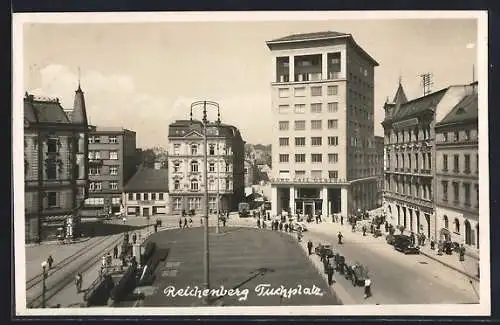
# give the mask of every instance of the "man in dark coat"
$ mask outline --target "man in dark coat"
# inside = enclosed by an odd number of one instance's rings
[[[310,256],[312,253],[313,244],[311,240],[309,240],[307,244],[308,252]]]
[[[327,259],[327,268],[328,284],[331,285],[332,285],[333,282],[333,278],[334,270],[332,263],[329,263]]]

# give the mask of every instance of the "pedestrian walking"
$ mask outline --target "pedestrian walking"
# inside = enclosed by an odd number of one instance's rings
[[[193,221],[191,217],[189,219],[189,227],[191,228],[193,224]]]
[[[344,223],[344,218],[345,217],[341,216],[340,221],[341,221],[341,225],[345,224]]]
[[[113,258],[116,259],[118,258],[118,246],[116,245],[113,250]]]
[[[184,224],[183,228],[187,228],[188,226],[188,221],[186,217],[184,219]]]
[[[52,265],[54,261],[51,255],[49,255],[49,258],[48,256],[47,260],[49,271],[52,267]]]
[[[368,278],[366,280],[365,278],[364,289],[364,299],[366,299],[372,295],[371,292],[371,280],[372,279]]]
[[[156,224],[158,223],[154,224],[154,232],[157,233],[158,229],[158,224]]]
[[[179,228],[182,228],[182,220],[183,219],[179,218]]]
[[[311,240],[309,240],[307,244],[308,252],[309,255],[313,254],[312,253],[313,244]]]
[[[223,227],[226,227],[226,218],[224,218],[222,219]]]
[[[342,240],[343,236],[340,231],[337,236],[338,238],[338,244],[342,244]]]
[[[285,223],[284,226],[285,232],[288,232],[289,227],[288,223]]]
[[[462,243],[459,249],[459,261],[462,262],[464,261],[465,253],[465,248],[463,244]]]
[[[332,285],[334,281],[333,277],[334,273],[334,269],[332,263],[331,263],[327,261],[327,271],[328,281],[328,285]]]
[[[135,232],[132,236],[132,240],[133,244],[136,244],[137,240],[137,235]]]
[[[434,250],[435,248],[435,244],[434,237],[431,237],[430,246],[431,250]]]
[[[411,241],[411,243],[414,247],[415,243],[415,233],[412,231],[410,235]]]
[[[363,236],[366,236],[366,227],[364,224],[362,228]]]
[[[389,229],[387,220],[385,223],[385,232],[387,233]]]
[[[75,284],[77,291],[77,293],[79,293],[81,292],[82,284],[82,275],[79,271],[75,277]]]
[[[260,228],[261,228],[260,219],[259,217],[257,220],[257,227]]]

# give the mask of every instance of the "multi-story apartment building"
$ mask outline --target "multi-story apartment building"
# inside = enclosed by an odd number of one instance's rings
[[[441,119],[462,99],[464,95],[472,90],[473,85],[464,85],[452,86],[409,101],[400,82],[393,101],[384,103],[385,118],[382,123],[385,135],[384,139],[386,160],[384,199],[386,203],[386,211],[390,223],[404,226],[407,231],[421,232],[429,238],[438,238],[438,232],[435,214],[435,165],[436,161],[435,130],[436,121]]]
[[[87,194],[87,139],[89,128],[86,112],[84,94],[79,85],[75,95],[73,111],[71,121],[67,116],[58,99],[38,98],[26,93],[24,100],[24,166],[25,188],[25,241],[30,242],[51,239],[61,235],[71,238],[79,235],[79,223],[80,209]]]
[[[383,204],[384,177],[384,136],[375,136],[375,149],[376,147],[375,159],[373,163],[373,167],[376,171],[376,175],[378,176],[377,182],[377,206],[382,206]]]
[[[375,208],[377,204],[377,177],[373,162],[377,154],[374,137],[374,69],[379,64],[356,43],[352,35],[334,32],[320,32],[287,36],[266,42],[273,56],[274,76],[271,84],[273,117],[272,170],[272,213],[276,214],[289,209],[293,212],[329,215],[333,213],[341,213],[345,216],[360,208]]]
[[[118,127],[101,127],[97,126],[89,135],[88,143],[89,181],[89,196],[85,202],[85,215],[90,216],[96,216],[120,212],[122,204],[121,199],[125,184],[136,171],[136,132]]]
[[[435,130],[436,136],[436,215],[439,232],[441,237],[463,244],[473,251],[479,253],[479,188],[478,177],[479,173],[478,140],[478,97],[476,89],[472,89],[470,93],[466,94],[458,104],[454,106],[448,114],[436,124]]]
[[[148,217],[160,215],[164,215],[167,213],[169,200],[168,195],[168,169],[161,168],[160,164],[156,164],[154,168],[147,168],[141,167],[126,184],[123,195],[124,210],[127,216],[137,216]]]
[[[254,184],[255,176],[255,168],[254,160],[246,159],[245,158],[244,165],[244,181],[245,187],[250,187]]]
[[[201,122],[196,120],[177,120],[169,126],[169,151],[168,159],[170,206],[171,213],[179,214],[183,211],[195,210],[196,213],[202,213],[204,205],[205,182],[203,177],[204,169],[208,165],[208,174],[209,210],[215,212],[217,208],[217,192],[220,199],[219,208],[224,210],[228,209],[233,210],[237,209],[238,203],[244,200],[244,142],[237,128],[230,125],[211,123],[207,124],[207,140],[208,146],[207,150],[208,164],[204,161],[204,152],[205,148],[203,138],[204,128]]]

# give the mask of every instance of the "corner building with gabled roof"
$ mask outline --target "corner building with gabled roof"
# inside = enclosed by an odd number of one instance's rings
[[[276,215],[284,211],[308,215],[324,215],[341,214],[345,217],[359,209],[372,209],[377,207],[377,199],[383,162],[382,152],[378,153],[374,133],[374,72],[378,63],[363,49],[359,46],[350,33],[324,32],[291,35],[266,42],[271,52],[273,69],[273,77],[271,83],[273,123],[272,162],[272,214]]]

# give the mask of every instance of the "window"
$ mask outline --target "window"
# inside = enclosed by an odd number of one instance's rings
[[[210,144],[209,149],[209,155],[215,155],[215,146],[214,144]]]
[[[174,183],[174,190],[180,190],[180,182],[179,180],[175,180]]]
[[[333,113],[338,111],[338,102],[331,102],[329,103],[328,104],[328,111],[329,113]]]
[[[453,141],[457,142],[458,140],[459,142],[459,133],[460,132],[456,131],[454,133]]]
[[[198,181],[196,179],[192,179],[194,180],[191,180],[191,184],[190,184],[192,192],[193,191],[198,191],[199,187]]]
[[[443,171],[447,171],[448,169],[448,156],[449,155],[445,154],[443,156]]]
[[[174,162],[173,166],[174,172],[179,172],[180,170],[180,162]]]
[[[215,186],[215,182],[214,180],[210,180],[208,186],[209,184],[209,188],[207,188],[211,191],[214,191],[216,189]]]
[[[306,105],[304,104],[295,104],[294,108],[294,112],[300,114],[305,113],[305,109]]]
[[[56,139],[48,139],[47,142],[47,149],[48,153],[56,153],[58,151],[57,148],[58,147],[57,144],[58,140]]]
[[[303,120],[297,120],[299,121],[295,121],[295,130],[305,130],[305,121]]]
[[[304,163],[305,161],[305,154],[295,154],[295,162],[298,163]]]
[[[163,193],[159,193],[158,197],[159,195],[158,199],[160,200],[164,200],[164,194]]]
[[[231,186],[230,186],[231,184],[229,179],[226,179],[225,182],[225,190],[227,191],[231,190]]]
[[[463,184],[464,190],[464,205],[466,206],[470,206],[471,204],[471,193],[470,191],[471,187],[470,183],[465,183]]]
[[[133,200],[133,193],[128,193],[128,200]]]
[[[118,183],[115,181],[110,181],[109,183],[111,191],[112,190],[117,190],[118,188]]]
[[[322,161],[322,154],[311,154],[311,162],[316,163],[321,163]]]
[[[213,162],[209,162],[209,172],[215,172],[215,163]]]
[[[89,176],[96,176],[102,174],[100,173],[101,169],[97,167],[91,167],[93,168],[89,168]]]
[[[297,97],[304,97],[305,95],[305,87],[301,87],[299,88],[294,88],[294,96]]]
[[[116,151],[110,151],[109,154],[109,159],[113,160],[117,160],[118,158],[118,152]]]
[[[459,234],[460,232],[460,223],[458,219],[456,217],[454,221],[455,229],[455,233]]]
[[[192,144],[191,147],[191,155],[197,155],[198,153],[198,145],[194,144]]]
[[[295,140],[295,146],[305,146],[305,137],[296,137]]]
[[[289,121],[279,121],[279,130],[288,130],[289,128]]]
[[[320,120],[312,120],[311,123],[311,129],[315,130],[319,130],[322,129],[322,121]]]
[[[198,172],[198,162],[196,161],[192,161],[191,164],[191,172],[195,173]]]
[[[156,200],[156,193],[151,193],[151,200]]]
[[[47,160],[46,163],[47,164],[46,167],[47,178],[48,180],[52,180],[56,179],[57,175],[57,165],[55,161],[53,160]]]
[[[118,137],[116,136],[109,136],[109,143],[116,144],[118,143]]]
[[[116,176],[117,174],[118,176],[118,167],[116,166],[111,166],[110,169],[110,175]]]
[[[312,170],[311,173],[311,178],[316,179],[321,179],[322,177],[322,171],[320,170]]]
[[[182,202],[181,198],[174,198],[174,209],[177,210],[181,210],[182,206]]]
[[[320,86],[314,86],[316,87],[311,87],[311,96],[322,96],[322,87]]]
[[[93,139],[93,143],[100,143],[101,141],[100,136],[94,136]]]
[[[289,144],[289,138],[279,138],[279,145],[282,146],[288,146]]]
[[[136,193],[136,200],[141,200],[141,193]]]
[[[281,114],[288,114],[289,112],[289,107],[290,109],[289,105],[279,105],[278,108],[278,113]]]
[[[314,146],[321,146],[322,144],[322,137],[312,137],[311,140],[311,145]]]
[[[328,129],[337,129],[338,127],[338,120],[336,119],[331,119],[329,120],[328,121]]]
[[[328,154],[328,162],[331,163],[337,163],[338,161],[338,154],[336,153],[332,153],[334,154]]]
[[[148,199],[149,201],[149,193],[143,193],[143,200],[147,201]]]
[[[332,136],[334,137],[328,137],[328,145],[333,146],[337,146],[338,144],[338,137],[336,136]]]
[[[47,192],[48,206],[49,208],[56,207],[57,207],[57,192]]]
[[[230,172],[231,168],[231,167],[230,163],[226,163],[225,168],[225,172]]]
[[[449,223],[448,218],[445,214],[443,218],[444,224],[444,228],[447,229],[449,228]]]
[[[328,96],[333,96],[338,94],[338,86],[328,86],[327,90]]]
[[[296,171],[295,172],[295,176],[301,178],[299,177],[304,177],[305,175],[305,171],[303,170],[298,170]]]
[[[442,181],[443,198],[442,198],[444,202],[448,201],[448,181]]]
[[[331,171],[327,172],[329,173],[329,179],[337,179],[338,177],[338,171],[334,170],[335,171]]]
[[[289,161],[289,155],[287,154],[280,154],[279,157],[280,163],[288,163]]]
[[[179,155],[180,153],[180,144],[174,144],[174,150],[173,150],[175,155]]]
[[[456,172],[459,172],[459,155],[455,154],[454,157],[454,170],[452,171]]]
[[[470,169],[470,156],[469,154],[465,154],[464,157],[464,166],[465,164],[464,172],[467,174],[469,174],[471,170]]]
[[[279,97],[282,98],[288,98],[290,94],[289,88],[279,88],[278,91]]]
[[[196,210],[200,208],[201,199],[197,197],[193,198],[188,198],[188,208],[191,210]]]
[[[320,103],[314,103],[312,104],[311,105],[311,113],[321,113],[322,111],[322,104]]]
[[[459,201],[459,186],[458,182],[453,182],[452,184],[453,186],[454,198],[453,202],[456,203]]]
[[[95,182],[92,184],[94,184],[94,188],[97,192],[98,191],[102,190],[102,182]]]
[[[464,135],[464,139],[465,141],[469,141],[470,139],[470,132],[469,130],[465,130]]]

